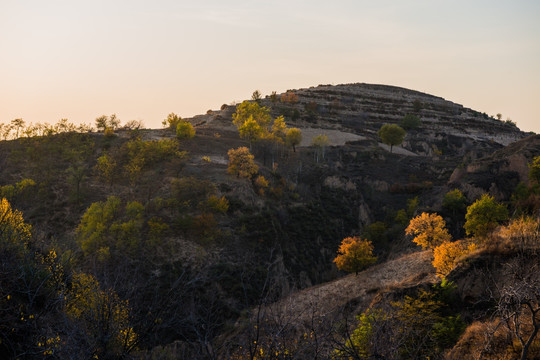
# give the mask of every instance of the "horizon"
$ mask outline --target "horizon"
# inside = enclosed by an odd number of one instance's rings
[[[141,120],[147,128],[158,128],[171,111],[185,118],[219,109],[221,105],[248,100],[256,89],[264,96],[271,93],[330,84],[368,83],[402,87],[440,97],[491,116],[501,112],[503,119],[511,118],[521,130],[540,133],[540,122],[535,119],[540,110],[536,97],[540,92],[540,4],[532,1],[480,1],[471,4],[461,0],[450,4],[433,4],[424,0],[416,0],[403,5],[395,1],[370,2],[343,0],[335,4],[318,1],[305,1],[264,3],[235,0],[226,3],[210,0],[199,3],[163,0],[148,4],[143,1],[85,2],[76,4],[60,0],[44,3],[34,0],[23,2],[9,0],[0,4],[0,46],[8,56],[0,58],[0,124],[20,117],[28,123],[54,123],[63,118],[75,123],[93,123],[98,116],[114,114],[124,123],[131,120]]]

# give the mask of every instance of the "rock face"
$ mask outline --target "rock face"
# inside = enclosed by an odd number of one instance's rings
[[[471,201],[476,198],[481,194],[488,191],[499,200],[503,200],[508,199],[516,187],[520,182],[528,185],[528,165],[534,157],[540,155],[540,135],[533,135],[509,145],[503,149],[496,151],[492,154],[484,158],[472,162],[466,166],[462,166],[454,170],[449,180],[449,184],[454,187],[460,187]]]

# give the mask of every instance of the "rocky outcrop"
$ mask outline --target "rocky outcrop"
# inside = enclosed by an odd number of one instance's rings
[[[540,155],[540,135],[533,135],[512,144],[484,158],[474,161],[467,165],[462,166],[454,170],[449,180],[450,187],[459,187],[467,196],[472,201],[484,192],[489,192],[499,200],[507,200],[511,195],[515,188],[520,182],[528,184],[528,174],[529,170],[528,165],[534,157]]]

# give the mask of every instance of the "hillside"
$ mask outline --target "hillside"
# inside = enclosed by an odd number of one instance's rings
[[[23,311],[22,321],[7,318],[1,325],[14,331],[1,334],[0,355],[9,358],[19,354],[31,358],[44,350],[56,352],[58,358],[94,356],[117,358],[124,356],[156,358],[199,358],[224,359],[243,352],[253,309],[286,309],[273,314],[304,325],[316,317],[342,317],[347,331],[357,315],[382,296],[397,296],[436,284],[430,253],[420,252],[403,234],[409,220],[424,211],[442,213],[452,234],[462,234],[462,221],[442,206],[443,196],[454,187],[463,190],[470,205],[483,191],[491,191],[499,200],[508,202],[520,181],[526,181],[528,163],[539,153],[538,136],[528,136],[511,123],[500,121],[435,96],[392,86],[353,84],[293,90],[249,102],[266,108],[272,123],[282,116],[286,126],[299,128],[303,138],[294,148],[277,135],[252,140],[240,135],[233,117],[243,105],[227,105],[191,119],[167,118],[193,125],[195,136],[177,136],[176,123],[163,129],[105,126],[103,131],[91,132],[64,125],[41,134],[0,142],[0,192],[31,226],[31,239],[2,249],[4,256],[1,301],[17,298],[5,311]],[[354,235],[372,240],[379,263],[359,275],[343,276],[332,263],[342,238]],[[406,115],[414,115],[419,123],[409,127],[403,143],[390,149],[376,134],[383,124],[402,124]],[[229,150],[244,146],[251,149],[258,169],[250,176],[228,172]],[[92,310],[104,301],[118,314],[101,323],[95,320]],[[49,274],[33,278],[38,286],[23,279],[30,274]],[[328,141],[313,146],[313,138],[324,135]],[[15,265],[22,261],[36,271],[28,272]],[[101,343],[103,331],[115,341]],[[36,134],[29,129],[17,128],[17,133]],[[285,341],[294,341],[294,326]],[[80,298],[95,299],[77,303]],[[64,345],[55,343],[57,335]]]

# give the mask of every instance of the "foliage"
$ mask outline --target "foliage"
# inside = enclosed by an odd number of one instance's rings
[[[540,156],[536,156],[529,165],[529,179],[533,182],[540,184]]]
[[[466,231],[467,235],[472,235],[478,238],[484,238],[499,225],[500,222],[508,219],[508,211],[505,206],[496,202],[493,197],[487,194],[483,194],[481,198],[477,200],[467,208],[467,212],[465,217],[466,221],[464,227]]]
[[[420,118],[416,115],[412,114],[408,114],[403,117],[403,118],[401,122],[401,127],[406,130],[419,128],[418,127],[422,124]]]
[[[528,217],[522,217],[520,218],[510,220],[509,224],[502,227],[498,234],[499,237],[508,242],[511,247],[523,250],[524,249],[531,248],[540,245],[540,221],[538,218]]]
[[[381,138],[382,142],[390,146],[392,151],[392,147],[395,145],[400,145],[403,141],[406,134],[405,130],[399,126],[394,124],[386,124],[381,127],[377,133],[380,138]]]
[[[321,157],[323,160],[325,156],[326,147],[327,147],[329,143],[327,135],[321,134],[318,135],[314,137],[313,138],[311,144],[315,149],[315,153],[314,153],[317,163]]]
[[[371,242],[356,236],[354,237],[348,237],[343,240],[339,248],[337,257],[332,261],[335,263],[339,270],[350,272],[355,272],[356,275],[367,266],[368,266],[376,262],[377,258],[373,254],[373,246]]]
[[[391,302],[389,306],[383,303],[381,308],[369,309],[358,317],[358,326],[348,338],[344,346],[334,352],[334,359],[408,359],[438,359],[444,350],[454,345],[459,338],[465,327],[463,322],[459,316],[443,316],[444,304],[438,300],[435,293],[420,289],[416,296],[407,295],[400,301]]]
[[[184,121],[181,117],[174,113],[170,113],[165,120],[162,121],[162,125],[166,128],[177,131],[176,130],[179,123]]]
[[[475,250],[477,246],[473,243],[469,243],[463,240],[459,240],[454,242],[445,242],[434,248],[433,253],[434,258],[432,263],[436,270],[439,276],[443,277],[449,274],[454,267],[456,260],[465,255]]]
[[[287,146],[289,146],[293,148],[293,152],[296,152],[296,146],[300,144],[302,140],[302,135],[300,129],[296,128],[290,128],[287,130],[286,137],[286,142]]]
[[[177,124],[176,129],[176,135],[178,139],[192,139],[195,135],[195,130],[192,125],[192,124],[186,121],[181,121]]]
[[[263,130],[259,124],[254,120],[252,116],[250,116],[238,129],[240,137],[248,140],[250,144],[250,149],[253,142],[259,139],[263,135]]]
[[[35,180],[30,179],[23,179],[14,185],[8,184],[10,185],[5,185],[0,187],[0,197],[6,198],[7,200],[12,201],[16,197],[22,195],[26,193],[32,188],[36,186]]]
[[[96,118],[95,122],[96,128],[100,131],[104,131],[107,129],[111,129],[114,133],[114,130],[118,129],[120,124],[120,120],[117,118],[116,114],[113,114],[109,116],[103,115],[97,118]]]
[[[265,128],[270,124],[272,120],[270,115],[270,111],[267,107],[261,106],[256,102],[245,101],[238,105],[236,111],[233,115],[233,123],[239,128],[251,117],[254,121],[262,127]]]
[[[255,90],[252,94],[252,95],[251,99],[256,102],[259,103],[261,100],[261,94],[259,90]]]
[[[130,324],[130,309],[127,301],[123,301],[112,290],[104,291],[100,289],[98,281],[90,275],[79,273],[72,276],[71,287],[67,293],[65,311],[70,320],[77,323],[84,333],[88,352],[95,358],[105,358],[120,357],[134,349],[137,341],[137,336]]]
[[[458,189],[453,189],[444,195],[442,206],[453,214],[459,213],[465,210],[467,201],[465,197],[462,192]]]
[[[446,228],[446,224],[442,217],[435,213],[433,214],[424,213],[412,219],[405,231],[407,235],[415,235],[413,241],[424,249],[428,248],[433,249],[442,244],[451,240],[451,237]]]
[[[116,166],[116,162],[110,155],[105,154],[97,159],[97,163],[94,168],[100,177],[107,183],[111,185],[113,184],[115,175]]]
[[[25,223],[22,213],[18,210],[12,208],[10,203],[3,197],[0,201],[0,244],[4,247],[19,247],[27,243],[31,238],[31,226]]]
[[[293,105],[297,103],[298,101],[298,97],[295,93],[291,91],[287,91],[287,92],[282,94],[281,97],[281,102],[284,103],[292,104]]]
[[[258,175],[254,182],[255,187],[259,190],[258,191],[259,195],[264,196],[266,188],[267,189],[269,185],[269,184],[265,177],[261,175]]]
[[[111,256],[121,256],[132,255],[142,250],[141,247],[143,243],[142,231],[144,223],[143,215],[144,207],[139,202],[129,202],[122,208],[120,198],[113,196],[109,196],[105,202],[96,202],[91,205],[84,214],[77,229],[77,240],[84,254],[88,256],[93,256],[102,261],[107,259]]]
[[[240,147],[236,149],[231,149],[227,152],[229,157],[228,170],[227,168],[228,173],[236,175],[237,177],[250,178],[258,172],[258,167],[254,161],[254,157],[246,147]]]

